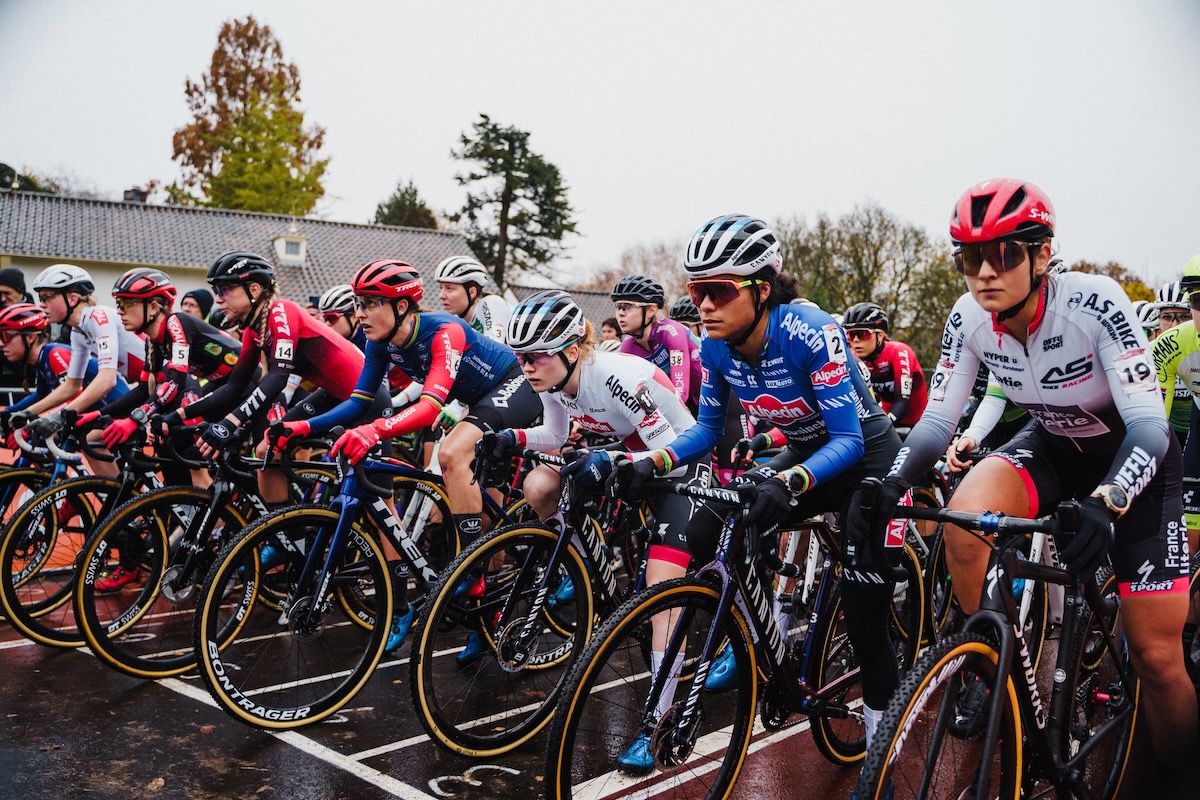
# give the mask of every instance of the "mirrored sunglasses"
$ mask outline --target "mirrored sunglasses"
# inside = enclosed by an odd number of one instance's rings
[[[990,264],[997,273],[1004,273],[1010,271],[1026,261],[1028,248],[1035,247],[1036,243],[1013,241],[993,241],[980,244],[963,244],[952,253],[956,269],[965,276],[974,277],[978,275],[985,260]]]
[[[737,298],[741,289],[756,284],[757,280],[751,279],[740,281],[728,279],[704,279],[686,283],[686,289],[694,304],[698,307],[703,303],[706,298],[711,298],[712,303],[715,307],[719,308],[731,302]]]

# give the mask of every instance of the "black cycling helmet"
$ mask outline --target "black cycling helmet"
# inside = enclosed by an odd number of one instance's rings
[[[669,314],[671,318],[677,321],[687,323],[696,322],[700,322],[700,315],[698,309],[689,296],[685,295],[676,300],[671,306]]]
[[[654,304],[661,308],[665,305],[665,293],[663,287],[658,281],[643,275],[630,275],[618,281],[611,292],[612,302],[629,301]]]
[[[207,282],[211,284],[245,283],[256,282],[268,287],[275,285],[275,270],[273,265],[262,256],[244,251],[231,251],[217,257],[210,266],[207,273]]]
[[[844,315],[843,327],[847,329],[854,328],[871,328],[881,330],[886,333],[889,329],[889,322],[886,312],[877,304],[869,302],[860,302],[847,309]]]

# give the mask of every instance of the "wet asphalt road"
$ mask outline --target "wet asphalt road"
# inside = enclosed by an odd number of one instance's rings
[[[489,762],[477,762],[447,753],[432,744],[415,719],[407,684],[407,658],[385,661],[362,693],[330,721],[278,736],[246,727],[212,705],[198,678],[187,678],[148,682],[118,674],[94,659],[86,650],[56,650],[24,641],[6,623],[0,622],[0,720],[0,798],[363,798],[481,798],[542,796],[543,734],[524,749]],[[856,774],[827,764],[816,751],[804,724],[757,740],[735,797],[848,797]]]
[[[53,650],[21,639],[5,622],[0,624],[0,798],[63,800],[67,798],[362,798],[532,798],[544,796],[541,777],[544,734],[521,751],[481,764],[435,748],[415,720],[407,684],[407,658],[386,661],[359,696],[331,721],[277,736],[246,727],[213,706],[197,678],[147,682],[114,673],[83,650]],[[734,796],[741,798],[849,798],[857,770],[835,768],[818,755],[804,724],[757,738]],[[1160,777],[1139,741],[1123,798],[1200,798],[1198,775],[1162,787],[1149,782]]]

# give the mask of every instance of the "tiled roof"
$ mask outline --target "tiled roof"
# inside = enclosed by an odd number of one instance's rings
[[[284,264],[277,270],[282,295],[301,300],[337,284],[348,282],[357,268],[375,258],[398,258],[415,266],[430,287],[433,283],[433,268],[446,257],[471,253],[464,238],[458,233],[399,227],[332,222],[303,217],[86,199],[19,191],[0,191],[0,254],[60,259],[206,268],[215,256],[233,249],[254,251],[274,260],[273,240],[291,233],[307,238],[305,263],[297,265]]]

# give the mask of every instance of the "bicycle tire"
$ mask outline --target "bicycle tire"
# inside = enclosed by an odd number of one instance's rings
[[[1189,620],[1184,629],[1184,645],[1185,665],[1194,686],[1200,691],[1200,552],[1191,559],[1190,570],[1189,599]]]
[[[978,773],[981,742],[986,734],[971,734],[970,729],[952,734],[950,721],[963,685],[963,675],[977,676],[987,693],[979,712],[983,719],[972,719],[986,731],[995,685],[999,648],[991,637],[975,632],[952,635],[925,651],[902,681],[878,727],[858,780],[854,795],[861,800],[922,797],[931,800],[968,796]],[[1022,726],[1015,685],[1011,673],[1003,688],[999,734],[988,771],[990,799],[1017,800],[1021,795],[1024,765]],[[923,781],[929,782],[925,792],[921,791]]]
[[[364,686],[382,657],[393,609],[390,578],[380,545],[359,523],[352,526],[343,559],[332,578],[329,594],[321,599],[315,616],[305,616],[311,607],[308,592],[294,596],[295,582],[319,532],[328,533],[339,523],[337,510],[293,505],[253,523],[236,536],[217,557],[201,589],[195,623],[196,656],[202,680],[218,704],[227,714],[250,726],[270,730],[293,729],[319,721],[341,709]],[[286,615],[256,597],[265,573],[283,575],[288,580],[290,605]],[[364,588],[362,596],[374,599],[368,613],[343,598],[351,584]],[[281,563],[262,566],[262,547],[268,543],[287,554]],[[226,585],[240,578],[244,590],[230,598],[225,596]],[[314,555],[323,560],[327,552]],[[238,626],[231,620],[242,617]]]
[[[810,669],[809,685],[819,690],[860,665],[848,638],[841,602],[841,577],[838,569],[837,582],[830,592],[827,607],[819,612],[814,633],[817,644]],[[906,544],[903,564],[909,576],[907,583],[908,591],[898,587],[893,599],[891,632],[901,675],[913,665],[922,640],[922,627],[927,618],[924,603],[924,585],[919,561],[915,552]],[[846,765],[861,761],[865,755],[865,728],[860,711],[844,718],[818,714],[813,718],[810,730],[819,751],[826,759],[835,764]],[[848,685],[846,690],[831,699],[835,703],[858,707],[862,701],[861,678]]]
[[[78,574],[79,556],[84,543],[104,509],[116,499],[122,483],[113,479],[88,476],[68,480],[48,487],[32,496],[11,518],[0,546],[0,602],[5,616],[16,629],[33,641],[56,647],[80,647],[86,642],[75,618],[71,598]]]
[[[719,595],[715,588],[684,578],[659,583],[630,598],[602,625],[570,671],[551,726],[545,767],[547,795],[556,798],[601,798],[618,791],[633,794],[652,785],[656,797],[703,797],[713,800],[729,796],[743,764],[752,733],[758,697],[757,663],[749,627],[735,604],[722,631],[734,654],[738,683],[733,689],[719,693],[701,692],[697,712],[698,728],[687,738],[693,749],[666,750],[683,699],[679,693],[691,690],[691,681],[678,680],[674,694],[676,701],[650,741],[656,764],[661,770],[665,754],[675,765],[639,778],[617,774],[613,760],[646,731],[641,713],[653,680],[644,655],[653,616],[677,610],[679,623],[689,626],[686,657],[694,657],[710,631]]]
[[[50,483],[52,476],[49,471],[36,468],[28,468],[10,467],[0,472],[0,540],[4,535],[8,521],[20,506]],[[0,605],[0,621],[6,619]]]
[[[192,517],[209,511],[213,498],[210,490],[185,487],[165,487],[129,500],[102,522],[83,548],[81,573],[74,587],[75,614],[88,644],[100,661],[118,671],[135,677],[155,679],[182,674],[195,667],[194,624],[199,587],[219,549],[248,523],[231,503],[213,510],[211,525],[199,533],[204,539],[193,552],[181,540]],[[112,557],[114,540],[127,539],[136,532],[146,549],[142,561],[146,571],[146,581],[130,591],[97,592],[95,582]],[[180,573],[191,553],[190,576]]]
[[[523,626],[560,534],[543,527],[504,528],[486,535],[465,549],[440,578],[420,618],[410,660],[410,686],[419,721],[434,742],[454,753],[479,758],[507,753],[534,737],[548,722],[572,659],[591,635],[595,611],[591,583],[582,556],[571,546],[558,572],[574,581],[575,599],[555,607],[550,615],[545,608],[531,657],[520,664],[507,644]],[[484,595],[475,598],[453,597],[461,583],[485,574]],[[473,635],[486,644],[483,654],[467,663],[457,660]]]

